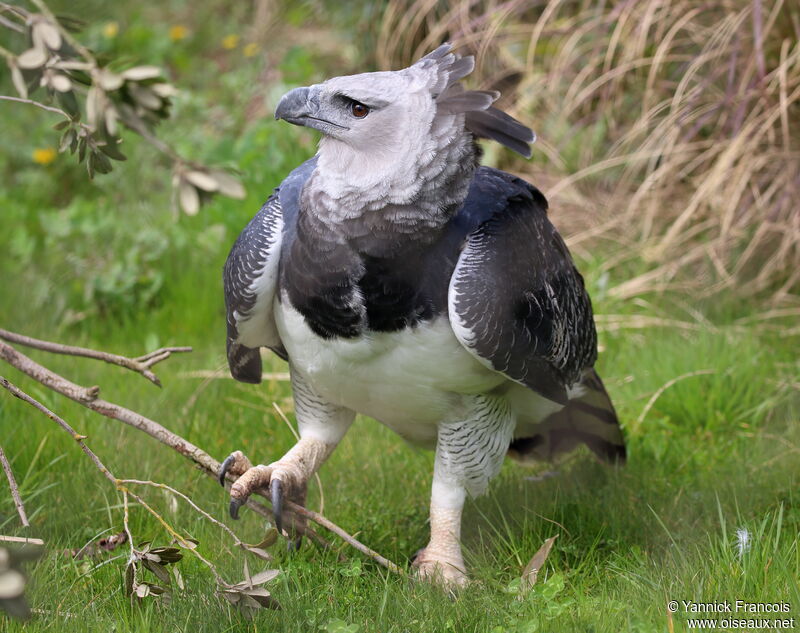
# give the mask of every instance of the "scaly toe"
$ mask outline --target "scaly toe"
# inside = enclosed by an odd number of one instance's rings
[[[220,484],[224,487],[228,472],[237,478],[253,467],[248,458],[240,451],[237,450],[230,454],[222,463],[218,477]]]
[[[232,485],[230,491],[231,498],[230,509],[230,513],[233,519],[238,518],[238,510],[247,500],[250,495],[256,490],[264,488],[268,486],[271,476],[272,470],[269,466],[259,465],[250,468],[239,477]]]
[[[423,580],[437,584],[446,589],[451,590],[463,587],[469,583],[469,579],[464,570],[463,561],[457,560],[441,560],[427,554],[425,550],[421,550],[415,557],[413,564],[417,574]]]

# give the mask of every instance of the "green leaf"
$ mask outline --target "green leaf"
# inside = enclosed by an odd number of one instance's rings
[[[111,158],[118,161],[124,161],[128,158],[118,150],[118,143],[109,141],[108,143],[102,145],[98,145],[99,149],[106,155]]]
[[[73,128],[69,128],[62,134],[59,145],[58,151],[62,153],[64,152],[75,143],[76,137],[76,133]]]

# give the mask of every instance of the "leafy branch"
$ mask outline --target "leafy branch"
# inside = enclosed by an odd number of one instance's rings
[[[205,166],[182,157],[175,149],[154,134],[155,125],[170,116],[171,98],[177,94],[176,88],[165,79],[163,70],[150,64],[118,70],[112,69],[112,64],[102,65],[93,54],[72,32],[80,28],[79,21],[54,15],[43,0],[31,0],[40,13],[30,12],[22,6],[0,2],[0,27],[24,34],[31,47],[17,53],[0,46],[0,54],[10,69],[12,82],[19,96],[0,95],[1,100],[32,106],[62,117],[54,128],[61,133],[58,149],[77,156],[79,163],[85,163],[90,178],[112,171],[114,161],[123,161],[121,126],[142,138],[173,163],[173,185],[179,205],[189,215],[197,214],[204,199],[217,194],[239,199],[245,196],[244,188],[238,179],[224,170]],[[39,90],[43,90],[47,104],[29,97]]]
[[[187,348],[165,348],[133,359],[104,352],[43,341],[0,329],[0,359],[47,387],[106,417],[122,422],[144,432],[184,456],[215,480],[221,465],[207,453],[157,422],[131,410],[101,399],[98,386],[84,387],[70,381],[26,356],[3,340],[10,341],[50,352],[82,356],[113,363],[146,375],[136,363],[151,365],[167,358],[172,351],[187,351]],[[195,543],[170,524],[138,494],[130,486],[145,486],[163,489],[181,498],[203,517],[219,527],[233,539],[235,546],[264,560],[272,560],[266,549],[278,540],[277,530],[270,529],[260,543],[251,545],[243,542],[224,524],[202,509],[186,495],[163,483],[131,478],[121,479],[112,474],[99,458],[86,444],[86,437],[78,433],[62,418],[0,375],[0,386],[46,415],[72,436],[86,455],[123,496],[123,505],[127,508],[128,497],[134,500],[157,520],[181,548],[188,550],[210,569],[216,580],[218,594],[233,603],[246,608],[275,607],[277,603],[261,585],[274,577],[271,570],[250,576],[249,571],[245,565],[245,581],[231,584],[224,580],[211,562],[197,552]],[[179,560],[175,551],[154,549],[147,545],[134,548],[129,528],[126,509],[124,520],[131,547],[126,576],[130,595],[141,597],[167,594],[169,575],[163,567]],[[322,515],[286,500],[285,509],[303,517],[331,531],[360,552],[394,573],[405,574],[402,568],[368,547]],[[318,546],[329,550],[333,546],[307,524],[298,530]],[[246,505],[264,518],[273,519],[271,509],[251,497]],[[148,569],[162,581],[162,585],[140,581],[140,569]],[[173,570],[173,576],[180,587],[177,573]],[[146,376],[158,385],[158,378]]]

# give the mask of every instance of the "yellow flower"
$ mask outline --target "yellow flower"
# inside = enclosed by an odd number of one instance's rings
[[[231,50],[235,49],[238,45],[240,39],[238,35],[234,34],[229,34],[223,38],[221,42],[223,47],[227,50]]]
[[[170,27],[168,34],[169,38],[173,41],[177,41],[185,39],[188,35],[189,31],[187,27],[182,25],[174,25]]]
[[[258,52],[259,48],[258,44],[251,42],[246,45],[243,49],[243,53],[245,57],[251,57],[255,56]]]
[[[34,162],[40,165],[49,165],[56,159],[57,153],[54,148],[40,148],[34,150],[32,154],[32,158]]]
[[[105,24],[102,31],[104,36],[109,39],[116,37],[119,31],[119,25],[116,21],[112,21]]]

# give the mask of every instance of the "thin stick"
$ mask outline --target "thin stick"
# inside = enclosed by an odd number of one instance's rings
[[[19,370],[51,389],[106,417],[120,421],[145,433],[189,459],[209,476],[216,479],[222,465],[201,449],[158,423],[136,412],[95,397],[100,389],[94,388],[95,398],[82,397],[88,390],[68,381],[59,375],[45,368],[12,347],[0,341],[0,357]],[[286,508],[304,516],[341,537],[352,546],[388,569],[397,573],[403,573],[400,567],[375,552],[324,517],[286,500],[284,504]],[[250,498],[246,505],[262,516],[272,519],[272,514],[268,507]],[[307,527],[303,530],[310,538],[319,544],[327,544],[325,540]]]
[[[65,420],[11,383],[5,378],[0,375],[0,385],[9,391],[11,394],[29,404],[43,413],[49,418],[54,421],[73,437],[83,451],[92,461],[104,476],[116,485],[116,479],[112,473],[108,470],[99,458],[83,441],[87,437],[77,433]]]
[[[10,342],[53,353],[90,358],[123,367],[139,373],[156,385],[161,386],[160,379],[149,369],[156,364],[170,357],[172,353],[192,352],[192,347],[171,347],[161,348],[136,358],[130,358],[115,354],[74,346],[65,345],[33,338],[5,330],[0,328],[0,338]]]
[[[246,551],[252,549],[247,544],[240,540],[236,534],[226,525],[212,516],[194,503],[188,496],[173,488],[165,484],[147,480],[129,479],[122,479],[119,483],[128,484],[136,484],[154,487],[166,490],[180,497],[188,503],[193,509],[215,525],[219,527],[229,535],[233,540],[236,546]]]
[[[30,526],[14,475],[9,462],[1,445],[0,447],[0,461],[6,474],[17,511],[24,527],[30,527]]]
[[[0,535],[0,542],[8,542],[39,545],[44,545],[44,541],[42,539],[30,537],[21,537]]]
[[[323,516],[302,506],[294,503],[288,500],[283,500],[284,505],[287,509],[316,523],[336,534],[353,547],[362,553],[387,569],[399,575],[405,575],[405,571],[397,565],[360,542],[344,530]]]
[[[83,451],[92,461],[101,473],[123,493],[123,504],[126,510],[124,521],[126,534],[132,539],[128,525],[127,506],[127,494],[134,499],[162,524],[166,531],[197,558],[207,566],[214,576],[218,584],[225,586],[230,586],[220,575],[213,564],[197,551],[194,545],[190,543],[161,517],[143,498],[126,488],[105,466],[99,458],[84,442],[85,436],[79,435],[66,421],[0,375],[0,386],[4,387],[16,397],[26,402],[40,411],[58,424],[73,437]]]

